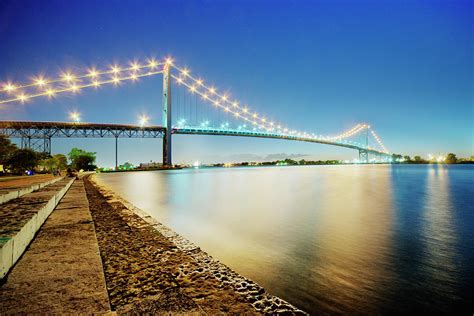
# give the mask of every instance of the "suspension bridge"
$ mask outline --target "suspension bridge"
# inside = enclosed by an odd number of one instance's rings
[[[20,103],[31,102],[38,98],[51,98],[58,97],[62,94],[74,94],[83,89],[96,89],[108,85],[118,85],[123,82],[133,82],[145,77],[163,75],[162,102],[162,126],[152,126],[147,124],[147,118],[143,116],[141,124],[126,125],[120,124],[86,123],[76,120],[71,122],[0,121],[0,133],[8,137],[21,139],[21,147],[51,153],[51,138],[77,137],[90,138],[115,138],[116,162],[117,167],[118,138],[162,138],[163,165],[172,165],[172,135],[179,134],[249,137],[280,139],[324,144],[348,148],[358,151],[359,161],[365,163],[369,162],[369,155],[376,157],[378,161],[390,162],[391,155],[373,128],[367,124],[359,124],[337,135],[324,135],[300,131],[287,127],[283,124],[269,119],[209,85],[201,79],[191,75],[189,70],[178,66],[170,57],[162,61],[151,59],[143,63],[133,62],[125,68],[115,64],[106,69],[98,70],[94,68],[85,70],[78,74],[66,72],[55,78],[36,77],[32,82],[24,83],[5,82],[1,88],[0,107],[3,103],[7,106]]]

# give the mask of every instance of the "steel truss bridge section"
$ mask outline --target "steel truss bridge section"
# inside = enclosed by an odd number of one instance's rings
[[[42,152],[51,153],[51,139],[54,138],[152,138],[162,138],[165,132],[165,128],[158,126],[145,126],[117,124],[84,123],[76,122],[41,122],[19,121],[0,121],[0,133],[11,138],[21,138],[21,148],[29,148]]]

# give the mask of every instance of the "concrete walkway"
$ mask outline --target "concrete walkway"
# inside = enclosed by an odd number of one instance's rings
[[[26,176],[10,177],[0,177],[0,204],[2,204],[37,190],[62,179],[64,177],[55,177],[50,174],[45,174],[43,175]]]
[[[97,240],[82,179],[76,180],[53,212],[39,231],[37,236],[9,274],[5,282],[0,288],[0,313],[46,313],[50,314],[81,313],[93,314],[106,313],[110,311],[110,307]]]

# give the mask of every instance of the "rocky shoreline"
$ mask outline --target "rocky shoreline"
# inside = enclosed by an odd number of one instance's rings
[[[263,287],[240,275],[206,253],[192,243],[109,190],[92,176],[84,180],[91,213],[95,226],[112,310],[122,313],[155,313],[159,314],[180,313],[190,313],[263,314],[306,314],[289,303],[266,292]]]

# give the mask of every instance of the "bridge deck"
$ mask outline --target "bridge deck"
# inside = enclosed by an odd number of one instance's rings
[[[147,126],[120,124],[88,123],[76,122],[41,122],[19,121],[0,121],[0,133],[12,138],[33,139],[49,139],[59,137],[110,138],[160,138],[164,136],[167,128],[160,126]],[[172,134],[186,134],[224,136],[233,136],[282,139],[324,144],[342,147],[366,152],[372,154],[388,156],[390,155],[384,152],[371,148],[367,148],[359,144],[347,141],[334,141],[320,138],[304,137],[259,131],[233,130],[213,128],[185,127],[185,128],[172,128]]]

